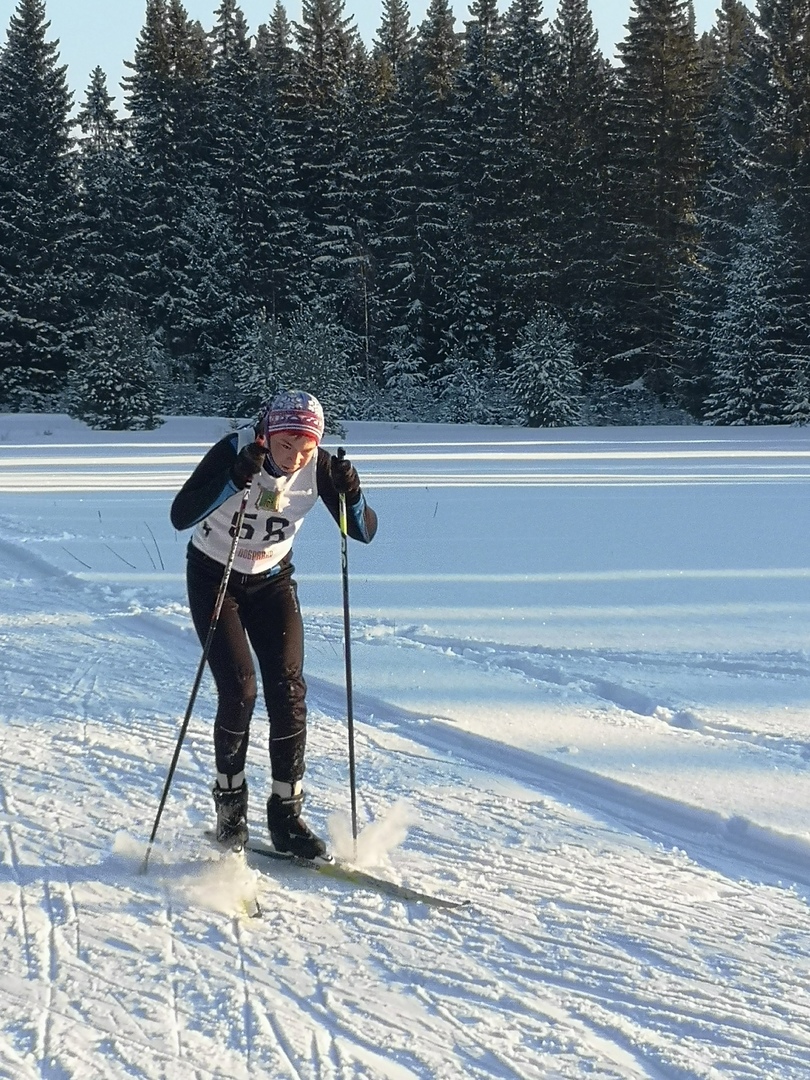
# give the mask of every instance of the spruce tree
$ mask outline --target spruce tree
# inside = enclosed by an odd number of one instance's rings
[[[555,76],[552,91],[554,115],[552,205],[554,212],[548,220],[549,248],[556,260],[552,288],[554,305],[562,312],[576,337],[581,355],[592,372],[599,370],[609,347],[609,336],[615,320],[611,299],[614,286],[610,269],[618,238],[612,221],[614,192],[610,173],[615,147],[610,137],[611,119],[615,97],[615,76],[598,47],[598,37],[587,0],[561,0],[549,34],[550,58]]]
[[[294,213],[291,160],[278,114],[277,77],[273,72],[270,58],[263,50],[251,46],[244,16],[234,0],[222,0],[211,36],[213,61],[208,128],[212,162],[209,177],[226,220],[227,232],[233,243],[229,276],[233,291],[231,300],[240,310],[244,301],[255,311],[264,310],[276,314],[291,309],[303,298],[297,293],[294,266],[298,254],[290,251],[291,240],[300,230],[300,217]]]
[[[750,11],[740,0],[721,0],[716,13],[716,22],[706,36],[701,49],[703,65],[709,75],[708,86],[709,99],[714,98],[722,91],[721,86],[730,65],[734,65],[741,55],[744,47],[744,41],[753,23]]]
[[[77,281],[73,270],[79,224],[70,155],[69,115],[71,100],[63,67],[58,64],[58,42],[48,41],[44,0],[20,0],[9,22],[7,40],[0,53],[0,402],[11,408],[42,409],[52,402],[76,353],[81,331],[76,308]]]
[[[410,76],[412,72],[415,32],[411,25],[408,7],[404,0],[383,0],[382,21],[373,43],[369,73],[373,117],[368,140],[366,177],[370,223],[368,250],[374,273],[374,286],[371,296],[372,375],[383,385],[388,381],[387,371],[396,382],[400,362],[407,369],[420,351],[402,323],[402,308],[395,294],[401,281],[398,271],[400,254],[409,248],[411,226],[404,202],[398,200],[397,191],[408,186],[406,178],[414,164],[402,152],[413,117]]]
[[[137,316],[123,309],[112,306],[98,316],[87,348],[71,371],[67,387],[67,407],[70,415],[99,430],[150,430],[160,425],[167,376],[161,351],[154,340],[145,333]]]
[[[258,101],[258,71],[244,16],[235,0],[222,0],[216,12],[216,22],[209,36],[213,63],[210,85],[210,102],[208,112],[208,140],[211,151],[211,168],[208,174],[209,181],[219,195],[223,206],[237,231],[241,230],[247,219],[245,203],[254,169],[253,142]]]
[[[420,369],[420,359],[413,340],[402,327],[388,333],[382,352],[382,380],[384,387],[382,419],[395,422],[403,422],[429,419],[433,397],[426,375]]]
[[[708,95],[701,127],[706,165],[696,201],[696,218],[701,239],[694,259],[682,268],[680,286],[682,301],[676,326],[678,345],[676,394],[683,406],[696,416],[703,416],[713,370],[710,329],[716,312],[725,306],[727,273],[730,260],[748,219],[752,202],[760,199],[763,189],[759,163],[760,124],[757,115],[770,95],[767,59],[749,11],[737,0],[723,0],[715,26],[708,36],[704,61],[708,79]]]
[[[131,200],[132,157],[127,144],[124,123],[118,116],[107,87],[106,74],[96,66],[75,121],[80,130],[76,159],[80,204],[80,226],[77,244],[76,266],[80,290],[81,323],[88,329],[94,325],[99,314],[112,303],[119,305],[125,296],[131,309],[137,308],[137,298],[133,295],[130,284],[131,254],[134,247]]]
[[[567,325],[549,308],[540,311],[521,331],[514,352],[514,365],[511,375],[511,386],[519,419],[529,427],[552,427],[576,425],[581,422],[582,405],[581,390],[581,373],[577,365],[575,348]]]
[[[765,39],[765,47],[771,63],[776,109],[766,117],[765,146],[771,164],[792,171],[801,169],[810,151],[810,0],[760,0],[758,24]]]
[[[432,0],[418,33],[409,68],[402,80],[407,95],[391,158],[390,217],[381,240],[380,292],[388,331],[411,337],[424,375],[443,361],[449,319],[441,281],[444,249],[449,240],[453,176],[450,149],[450,109],[460,53],[452,11],[445,0]]]
[[[268,23],[259,25],[256,35],[254,50],[259,71],[272,82],[279,113],[283,113],[290,103],[297,60],[293,42],[293,28],[281,0],[277,0]]]
[[[77,141],[80,147],[87,147],[95,154],[116,150],[121,144],[121,138],[124,127],[118,116],[113,104],[113,98],[108,90],[106,74],[99,65],[92,71],[84,102],[76,117],[76,123],[81,127],[82,135]]]
[[[292,43],[292,29],[283,6],[277,1],[271,20],[257,35],[254,51],[258,77],[257,96],[253,120],[254,173],[245,179],[248,219],[242,235],[246,253],[249,293],[253,298],[257,312],[263,311],[268,318],[284,317],[310,301],[316,293],[311,275],[312,241],[304,214],[304,198],[296,171],[295,158],[299,126],[294,108],[294,76],[298,63]]]
[[[133,202],[137,240],[132,279],[147,330],[163,342],[178,341],[172,323],[176,300],[183,281],[185,252],[178,233],[179,225],[196,189],[210,184],[210,154],[205,121],[209,96],[211,60],[208,46],[199,24],[189,19],[179,0],[147,0],[145,23],[138,40],[133,61],[127,65],[133,73],[123,80],[130,114],[127,129],[132,142],[135,167]]]
[[[453,96],[457,72],[462,58],[462,46],[454,27],[455,19],[452,7],[447,0],[430,0],[423,23],[419,27],[414,57],[416,64],[417,76],[424,81],[427,92],[425,101],[447,105]]]
[[[697,240],[694,218],[696,191],[702,167],[698,124],[702,103],[702,86],[691,10],[686,0],[637,0],[628,24],[628,37],[617,47],[621,58],[618,134],[621,149],[617,204],[617,224],[622,236],[616,270],[622,288],[616,293],[623,315],[617,354],[608,370],[622,381],[630,381],[643,373],[654,389],[665,394],[674,389],[677,349],[674,328],[678,305],[678,283],[682,267],[694,258]]]
[[[175,242],[182,255],[181,264],[173,275],[174,295],[171,319],[164,325],[163,340],[179,371],[204,380],[213,366],[234,347],[249,317],[251,306],[244,290],[243,252],[232,231],[230,220],[221,208],[215,192],[211,188],[199,187],[187,197],[185,210],[177,226]]]
[[[500,19],[498,11],[497,0],[471,0],[469,7],[471,20],[468,26],[473,25],[477,26],[482,42],[482,51],[491,65],[495,62],[500,32]]]
[[[172,61],[169,84],[170,105],[177,127],[174,133],[176,161],[187,186],[193,187],[198,181],[206,182],[207,167],[210,163],[209,119],[212,67],[212,51],[208,36],[198,20],[190,18],[181,0],[167,0],[167,32]]]
[[[371,362],[371,313],[375,283],[371,250],[377,237],[372,176],[373,170],[372,153],[377,123],[377,104],[370,95],[369,59],[364,46],[358,39],[353,49],[345,90],[333,115],[334,158],[325,180],[321,209],[322,217],[315,240],[314,263],[319,279],[319,295],[347,329],[357,335],[359,346],[358,359],[367,375]]]
[[[296,72],[287,121],[301,203],[311,247],[311,272],[316,293],[336,312],[351,322],[359,283],[353,263],[363,245],[357,233],[358,189],[354,61],[360,39],[351,17],[346,17],[344,0],[304,0],[301,23],[294,24],[294,36],[297,47]]]
[[[513,0],[503,17],[498,48],[498,73],[504,95],[505,170],[510,179],[511,195],[502,206],[506,235],[506,270],[503,282],[503,293],[508,310],[504,318],[507,345],[513,346],[518,332],[538,303],[552,300],[553,270],[559,263],[559,256],[552,251],[551,220],[553,213],[554,112],[552,90],[555,79],[548,33],[541,0]]]
[[[509,105],[511,127],[531,144],[537,145],[546,139],[546,127],[551,110],[551,97],[553,77],[550,55],[550,43],[541,0],[513,0],[502,19],[498,50],[498,67]]]
[[[733,254],[728,270],[725,305],[715,313],[711,329],[711,345],[714,362],[712,391],[709,395],[707,417],[716,424],[748,425],[792,422],[795,404],[793,377],[802,364],[804,350],[796,351],[791,324],[792,267],[795,267],[793,243],[779,221],[779,212],[771,200],[756,204]]]
[[[442,374],[434,384],[437,395],[436,415],[439,422],[489,424],[514,423],[518,417],[511,391],[510,373],[496,370],[486,358],[470,357],[466,350],[454,345],[448,352],[442,368]]]
[[[321,402],[334,431],[334,417],[343,415],[358,386],[352,367],[355,344],[353,339],[327,310],[316,304],[296,312],[286,321],[258,317],[246,329],[239,347],[232,355],[226,356],[214,370],[212,382],[226,397],[217,404],[232,414],[249,415],[257,411],[262,403],[283,388],[306,386]]]
[[[411,25],[409,9],[406,0],[383,0],[381,21],[373,42],[373,54],[375,58],[385,57],[394,82],[399,82],[406,71],[412,57],[415,41],[415,32]]]
[[[769,60],[771,96],[770,107],[760,110],[762,144],[763,181],[771,195],[783,209],[783,220],[796,243],[800,259],[797,284],[797,298],[802,306],[801,324],[798,329],[799,340],[807,340],[810,335],[810,199],[810,0],[760,0],[758,22],[764,41],[764,49]]]
[[[495,68],[495,20],[485,7],[486,26],[471,21],[467,26],[464,60],[458,74],[450,112],[449,145],[453,182],[449,240],[445,246],[440,280],[448,315],[446,337],[450,346],[458,346],[471,360],[492,365],[503,342],[503,310],[507,303],[502,287],[509,263],[508,222],[504,210],[509,204],[512,187],[506,169],[508,144],[504,137],[503,100]]]

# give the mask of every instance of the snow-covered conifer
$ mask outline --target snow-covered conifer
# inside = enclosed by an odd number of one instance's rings
[[[502,17],[497,49],[497,76],[503,95],[504,134],[506,143],[503,167],[509,182],[501,212],[505,230],[504,274],[501,286],[504,308],[503,320],[508,346],[514,343],[518,329],[526,323],[537,304],[548,300],[555,260],[550,248],[550,215],[553,211],[552,156],[554,115],[551,90],[554,80],[549,37],[541,0],[513,0]]]
[[[610,350],[610,336],[615,323],[615,310],[611,300],[615,284],[611,270],[619,236],[613,212],[612,168],[615,145],[610,136],[616,89],[616,75],[600,50],[588,0],[561,0],[549,32],[550,62],[554,74],[551,92],[553,123],[551,134],[553,149],[547,220],[548,249],[553,260],[549,290],[555,307],[563,314],[577,340],[582,365],[593,370]]]
[[[243,252],[233,235],[229,220],[219,207],[215,194],[210,188],[200,187],[189,195],[185,211],[177,224],[175,250],[170,252],[173,266],[171,277],[172,308],[163,322],[163,333],[168,352],[175,361],[188,368],[197,379],[205,378],[213,365],[232,349],[248,318],[251,303],[245,292]]]
[[[575,425],[582,421],[581,375],[576,360],[576,350],[568,327],[553,311],[543,310],[523,328],[513,353],[514,364],[510,381],[520,419],[529,427],[553,427]]]
[[[133,61],[126,64],[132,73],[123,80],[129,114],[127,129],[132,143],[134,164],[131,209],[137,248],[133,254],[132,283],[147,330],[170,342],[177,337],[170,326],[176,299],[175,284],[176,261],[182,249],[178,236],[179,224],[199,187],[211,184],[207,171],[210,154],[207,124],[211,62],[209,47],[199,23],[190,20],[179,0],[147,0],[144,25],[136,45]]]
[[[760,124],[756,118],[768,84],[767,63],[760,36],[756,33],[752,14],[737,0],[723,0],[715,27],[708,36],[705,65],[708,73],[708,98],[701,126],[707,170],[701,179],[696,202],[696,219],[701,235],[695,258],[683,266],[678,287],[682,298],[675,326],[677,354],[676,396],[694,415],[703,416],[712,375],[711,324],[716,312],[725,306],[727,267],[748,217],[752,200],[760,196],[762,188],[757,161]]]
[[[790,276],[783,272],[790,264],[790,243],[780,226],[778,211],[772,202],[763,202],[754,207],[729,265],[725,305],[715,314],[711,331],[711,343],[714,362],[712,391],[708,399],[707,417],[716,424],[768,424],[790,422],[790,409],[794,388],[792,377],[798,356],[792,342],[790,300]]]
[[[67,410],[70,415],[99,430],[150,430],[160,425],[167,374],[161,350],[152,337],[145,333],[138,318],[124,309],[112,307],[98,317],[88,348],[69,373],[65,397]]]
[[[399,83],[413,55],[415,32],[410,23],[410,14],[406,0],[383,0],[381,20],[373,42],[373,57],[378,59],[385,56],[394,83]]]
[[[428,419],[434,399],[430,384],[421,368],[421,359],[412,339],[402,327],[391,332],[383,352],[382,369],[384,418],[390,421],[406,422]]]
[[[261,313],[245,331],[240,345],[231,356],[225,356],[212,372],[212,381],[224,396],[218,406],[231,415],[249,415],[257,411],[263,401],[282,388],[305,387],[320,400],[328,417],[343,416],[359,381],[352,368],[357,351],[357,341],[329,313],[316,306],[296,311],[287,323]]]
[[[64,66],[60,66],[56,43],[45,39],[48,29],[43,0],[20,0],[10,21],[6,41],[0,53],[0,402],[11,408],[46,408],[50,395],[56,392],[75,353],[81,331],[76,300],[77,285],[74,264],[78,226],[77,201],[70,160],[69,114],[71,103]]]
[[[694,257],[698,239],[694,216],[697,185],[702,167],[701,144],[698,123],[702,107],[704,87],[689,0],[638,0],[628,22],[628,37],[617,47],[621,58],[619,107],[616,203],[617,225],[621,238],[613,262],[614,300],[621,317],[613,344],[622,360],[612,373],[626,381],[642,373],[653,388],[667,393],[674,386],[677,354],[673,329],[677,313],[677,285],[682,267]]]
[[[85,328],[81,344],[87,342],[86,331],[94,325],[98,315],[113,303],[120,307],[123,297],[131,310],[136,310],[139,302],[132,285],[133,253],[137,246],[135,239],[135,216],[131,203],[133,160],[126,138],[124,123],[120,120],[107,87],[106,75],[98,66],[92,73],[83,103],[75,119],[81,133],[77,139],[76,169],[79,188],[80,219],[75,266],[77,272],[81,323]]]

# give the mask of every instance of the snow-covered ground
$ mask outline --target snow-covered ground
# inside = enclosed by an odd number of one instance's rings
[[[810,1074],[810,433],[797,429],[589,429],[546,431],[349,423],[345,441],[382,523],[374,544],[350,547],[360,862],[395,881],[473,903],[457,913],[408,904],[289,866],[218,858],[203,838],[210,816],[212,684],[203,683],[146,876],[139,871],[200,654],[187,617],[183,572],[186,540],[167,521],[171,496],[227,421],[172,419],[154,433],[96,433],[63,417],[2,415],[0,419],[0,762],[0,1076],[12,1078],[382,1080],[612,1078],[807,1078]],[[324,509],[314,510],[295,551],[307,628],[311,714],[307,817],[344,852],[349,807],[339,536]],[[262,836],[267,725],[257,711],[249,763],[253,835]],[[255,895],[264,918],[244,914]]]

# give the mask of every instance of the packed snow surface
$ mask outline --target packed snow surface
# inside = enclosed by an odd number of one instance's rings
[[[204,677],[146,874],[142,862],[201,652],[189,623],[184,584],[185,543],[168,522],[170,499],[209,445],[230,428],[227,420],[174,418],[152,433],[95,432],[62,416],[0,417],[0,740],[0,899],[0,1076],[9,1078],[382,1080],[799,1079],[810,1077],[810,554],[810,438],[804,429],[670,428],[530,430],[347,423],[344,443],[381,521],[376,542],[349,550],[359,841],[351,839],[339,533],[322,506],[311,512],[295,552],[306,626],[310,714],[307,818],[343,856],[394,882],[471,904],[460,911],[435,910],[284,864],[216,853],[204,836],[211,821],[213,685]],[[259,839],[268,784],[266,717],[257,709],[249,760],[252,833]]]

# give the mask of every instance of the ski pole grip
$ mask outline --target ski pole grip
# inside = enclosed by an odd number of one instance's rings
[[[337,451],[337,457],[341,460],[345,458],[346,454],[345,448],[341,446]]]

